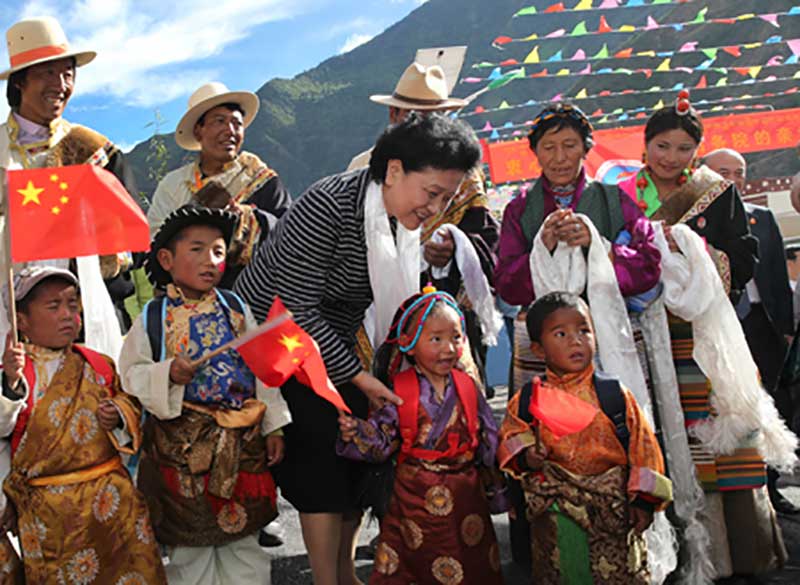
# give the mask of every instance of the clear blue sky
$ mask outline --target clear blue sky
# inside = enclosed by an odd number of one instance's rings
[[[50,15],[60,19],[72,46],[99,52],[95,61],[78,70],[75,91],[66,111],[65,118],[95,128],[126,149],[151,135],[156,109],[165,121],[160,132],[171,132],[183,112],[190,93],[206,81],[221,81],[232,89],[256,90],[273,77],[292,77],[375,36],[419,6],[424,0],[28,0],[4,0],[0,5],[0,24],[4,32],[13,23],[25,17]],[[0,115],[4,120],[8,111],[4,91],[0,97]],[[0,61],[4,70],[9,64],[4,42]]]

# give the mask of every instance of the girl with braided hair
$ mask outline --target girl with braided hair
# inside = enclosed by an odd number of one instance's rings
[[[379,464],[397,453],[395,479],[387,511],[382,520],[371,584],[450,583],[477,582],[488,584],[502,584],[498,546],[490,517],[490,504],[485,493],[483,479],[493,476],[497,443],[497,426],[487,402],[471,377],[456,368],[464,343],[464,317],[452,295],[425,286],[422,293],[408,298],[396,312],[389,335],[376,354],[374,371],[404,402],[399,406],[389,403],[376,410],[366,420],[343,415],[339,417],[340,434],[336,451],[345,458]],[[496,490],[492,507],[502,512],[501,493]]]

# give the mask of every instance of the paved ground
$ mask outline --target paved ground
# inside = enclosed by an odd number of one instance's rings
[[[285,545],[268,550],[274,555],[272,567],[272,581],[274,585],[312,585],[312,579],[302,540],[297,513],[286,501],[279,501],[280,520],[284,533]],[[780,571],[762,577],[761,582],[765,585],[800,585],[800,516],[779,518],[790,557],[788,565]],[[527,585],[530,581],[529,577],[516,565],[511,562],[508,532],[508,520],[506,515],[493,517],[502,555],[503,567],[506,585]],[[367,552],[366,544],[377,534],[377,524],[374,522],[365,526],[361,533],[357,553],[357,569],[359,577],[366,583],[371,571],[372,561]],[[800,477],[782,479],[783,493],[800,507]],[[491,403],[494,410],[500,417],[504,411],[506,400],[505,394],[501,389]]]

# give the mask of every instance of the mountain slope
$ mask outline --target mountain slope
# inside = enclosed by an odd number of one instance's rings
[[[703,8],[706,20],[767,11],[764,0],[713,0],[636,5],[619,9],[544,13],[556,0],[431,0],[367,43],[346,54],[331,58],[292,79],[272,79],[258,90],[262,108],[246,135],[245,148],[258,154],[279,173],[295,196],[318,178],[344,169],[352,156],[371,146],[387,121],[387,109],[369,101],[369,94],[390,93],[418,48],[464,44],[469,47],[462,77],[485,77],[492,69],[472,67],[481,62],[497,63],[513,58],[521,63],[536,44],[540,47],[541,64],[525,65],[527,77],[482,95],[460,115],[478,131],[488,122],[496,128],[508,122],[523,124],[557,93],[572,97],[582,90],[591,98],[576,101],[586,112],[642,109],[645,116],[660,98],[667,104],[674,99],[677,82],[694,88],[703,76],[709,87],[692,96],[717,102],[746,95],[774,92],[774,96],[758,101],[777,109],[797,106],[797,95],[778,95],[797,85],[797,79],[781,80],[797,73],[797,64],[764,68],[752,85],[740,85],[745,75],[715,68],[747,67],[764,64],[780,50],[785,60],[791,54],[785,44],[767,44],[735,56],[719,50],[710,69],[699,69],[707,56],[696,50],[672,56],[668,72],[656,72],[662,56],[590,61],[593,72],[606,68],[631,68],[630,74],[552,76],[553,72],[564,67],[577,72],[585,64],[547,63],[559,52],[567,60],[579,50],[592,57],[606,45],[610,56],[623,49],[676,51],[686,43],[697,42],[700,48],[764,41],[779,34],[784,39],[800,38],[800,15],[779,17],[778,26],[758,17],[727,24],[706,22],[696,26],[575,37],[541,38],[560,28],[571,30],[582,20],[589,32],[598,30],[600,16],[605,16],[615,29],[624,24],[644,28],[652,17],[659,23],[690,22]],[[796,172],[797,159],[793,149],[747,154],[751,177],[785,175]],[[138,145],[130,155],[142,193],[149,198],[155,188],[148,160],[150,141]],[[175,168],[193,155],[179,149],[170,135],[164,136],[167,152],[166,170]],[[537,32],[538,40],[492,47],[493,40],[501,35],[522,39]],[[792,8],[796,0],[769,0],[769,11],[784,12]],[[464,97],[486,84],[459,83],[453,94]],[[641,91],[658,85],[660,92],[627,94],[592,98],[603,92]],[[527,6],[536,6],[538,14],[514,18],[514,13]],[[535,99],[535,106],[496,110],[502,103],[523,104]],[[549,65],[551,76],[543,78],[530,77]],[[736,86],[714,87],[724,77]],[[778,78],[776,82],[760,83],[768,74]],[[643,123],[632,117],[621,124]],[[487,113],[475,114],[478,105],[487,109]]]
[[[369,101],[369,94],[391,93],[399,77],[420,47],[468,45],[467,64],[491,57],[491,42],[497,32],[507,26],[515,12],[531,0],[491,0],[491,11],[484,0],[429,0],[405,18],[365,44],[346,54],[331,58],[292,79],[273,79],[258,90],[262,108],[246,135],[245,148],[256,153],[277,170],[293,194],[297,195],[318,178],[344,169],[352,156],[370,146],[387,122],[387,109]],[[129,157],[134,167],[140,190],[149,198],[155,188],[155,182],[147,176],[149,141],[136,146]],[[178,149],[171,135],[165,136],[168,153],[167,169],[174,169],[191,155]],[[468,88],[460,89],[453,93],[465,93]]]

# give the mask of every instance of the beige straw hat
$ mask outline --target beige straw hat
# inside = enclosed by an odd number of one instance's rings
[[[6,79],[13,73],[39,63],[73,57],[78,67],[82,66],[92,61],[97,56],[95,51],[75,51],[71,50],[65,34],[59,22],[54,17],[41,17],[21,21],[11,26],[6,33],[9,57],[11,68],[0,74],[0,80]]]
[[[194,136],[194,127],[200,117],[213,108],[226,103],[237,103],[244,112],[244,128],[248,127],[255,117],[259,108],[259,98],[255,93],[244,91],[230,91],[224,84],[217,82],[211,82],[200,87],[189,98],[187,111],[178,123],[175,134],[175,141],[182,148],[192,151],[199,151],[201,146]]]
[[[415,62],[408,67],[400,78],[392,95],[371,95],[369,100],[383,105],[416,110],[430,110],[462,108],[468,104],[466,100],[449,97],[447,83],[443,69],[437,65],[427,67]]]

